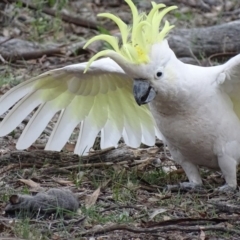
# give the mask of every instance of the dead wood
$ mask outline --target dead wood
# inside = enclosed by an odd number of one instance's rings
[[[72,43],[68,45],[56,44],[43,44],[32,42],[25,40],[15,38],[15,39],[3,37],[0,37],[0,55],[2,62],[6,61],[13,62],[20,60],[25,60],[36,59],[40,58],[45,55],[45,56],[62,55],[69,56],[78,51],[78,55],[88,52],[87,50],[83,50],[82,48],[87,41],[83,41],[76,43]],[[98,51],[102,46],[98,43],[90,47],[91,51]]]
[[[105,163],[109,162],[112,164],[122,162],[133,161],[134,159],[138,159],[138,156],[135,156],[133,150],[132,150],[126,146],[121,147],[116,149],[109,148],[111,149],[101,151],[97,151],[87,156],[79,156],[74,154],[61,152],[47,151],[38,150],[29,152],[23,151],[13,151],[1,157],[0,158],[0,162],[2,167],[8,165],[16,167],[17,163],[20,167],[26,164],[31,164],[31,166],[36,165],[34,166],[40,167],[47,163],[47,164],[51,164],[56,165],[60,168],[67,169],[73,169],[80,166],[84,167],[84,164],[87,164],[86,167],[90,167],[89,163],[94,162],[93,166],[97,167],[102,166],[101,162]],[[9,169],[2,168],[0,174],[9,170]]]
[[[18,54],[19,55],[23,52],[29,52],[41,50],[43,47],[43,46],[37,43],[32,42],[20,39],[11,39],[4,37],[0,37],[0,53],[2,56],[5,55],[14,55]],[[49,48],[51,47],[50,45]],[[52,48],[54,48],[53,46]],[[47,49],[47,46],[46,47]]]
[[[178,0],[175,2],[187,5],[191,7],[199,9],[206,12],[210,12],[211,10],[211,9],[210,5],[206,3],[202,0]]]
[[[178,57],[187,57],[200,58],[211,56],[212,54],[221,53],[231,52],[236,54],[240,52],[240,20],[239,20],[228,23],[209,27],[200,28],[184,29],[174,29],[169,37],[169,44],[177,56]]]
[[[75,24],[75,25],[79,26],[96,30],[99,28],[100,24],[97,22],[92,21],[85,18],[75,17],[64,13],[60,13],[52,9],[45,7],[44,6],[41,10],[41,12],[54,17],[58,17],[63,21],[69,23]],[[23,7],[27,7],[30,9],[35,10],[39,10],[38,6],[35,5],[29,1],[25,0],[18,0],[17,2],[21,3]],[[10,2],[16,2],[16,0],[7,0]]]
[[[226,12],[225,13],[224,11],[223,16],[229,16],[227,17],[232,16],[238,16],[240,13],[240,9],[237,9],[232,11]]]
[[[18,60],[27,60],[40,58],[45,55],[48,56],[64,54],[65,50],[59,46],[53,45],[55,44],[49,45],[43,45],[36,43],[20,39],[11,39],[3,37],[0,37],[0,54],[2,61],[5,61],[14,62]]]
[[[221,211],[223,212],[234,213],[240,213],[240,206],[225,202],[213,201],[209,201],[209,203],[213,205]]]
[[[122,230],[131,232],[136,233],[154,233],[172,231],[188,232],[192,232],[209,231],[218,231],[228,233],[236,234],[240,234],[240,231],[228,228],[222,225],[218,225],[198,226],[185,226],[171,225],[162,227],[154,228],[140,228],[133,226],[121,224],[114,224],[114,225],[103,227],[99,229],[93,229],[82,232],[80,232],[79,236],[89,236],[99,234],[106,234],[106,233],[118,230]]]
[[[206,225],[212,223],[218,224],[220,223],[234,221],[235,219],[228,218],[230,219],[224,218],[178,218],[176,219],[164,220],[164,221],[144,223],[144,226],[148,228],[158,227],[172,225],[179,225],[186,226],[197,225],[201,225],[205,224]]]
[[[44,56],[52,56],[58,54],[64,54],[64,52],[62,49],[58,48],[52,48],[54,49],[38,50],[37,50],[29,52],[24,52],[18,53],[20,52],[10,53],[5,53],[1,54],[2,58],[6,61],[14,62],[18,60],[27,60],[36,59],[40,58]]]

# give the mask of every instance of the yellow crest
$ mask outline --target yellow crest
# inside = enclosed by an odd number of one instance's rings
[[[120,45],[117,37],[104,34],[101,34],[92,38],[87,42],[83,48],[85,48],[93,42],[98,40],[102,40],[108,42],[112,46],[113,50],[105,50],[101,51],[93,56],[89,61],[86,67],[85,73],[93,61],[94,61],[100,57],[105,56],[114,52],[119,54],[125,60],[130,63],[136,64],[149,63],[149,53],[152,45],[156,43],[160,42],[165,38],[168,33],[174,26],[170,25],[168,21],[166,21],[164,26],[160,32],[159,30],[162,19],[168,12],[177,8],[176,6],[167,7],[163,4],[157,4],[154,2],[152,2],[152,8],[148,15],[144,13],[139,14],[136,7],[131,0],[124,0],[129,6],[131,10],[132,14],[132,26],[129,26],[126,24],[119,18],[113,14],[107,13],[98,14],[98,16],[108,18],[115,22],[119,28],[121,35],[122,44]],[[163,9],[160,11],[158,10]]]

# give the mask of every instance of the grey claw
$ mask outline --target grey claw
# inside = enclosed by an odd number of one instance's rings
[[[227,193],[231,192],[235,192],[236,190],[236,188],[232,187],[227,184],[224,185],[216,189],[217,191],[222,192],[227,192]]]

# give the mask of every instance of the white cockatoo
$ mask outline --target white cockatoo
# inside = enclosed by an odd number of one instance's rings
[[[181,184],[185,188],[192,188],[203,185],[197,166],[205,166],[210,168],[221,169],[227,183],[220,190],[236,189],[237,185],[236,176],[236,168],[240,160],[240,55],[236,56],[225,64],[213,67],[201,67],[182,63],[176,57],[173,51],[169,47],[165,36],[173,27],[167,21],[160,32],[159,28],[163,17],[176,6],[167,7],[163,4],[152,3],[152,8],[148,15],[144,13],[139,14],[136,7],[131,0],[125,0],[132,11],[133,19],[131,28],[120,19],[111,13],[100,14],[100,16],[110,18],[118,25],[121,35],[121,42],[116,38],[112,36],[101,34],[92,38],[85,47],[97,40],[104,40],[112,46],[112,50],[104,50],[96,54],[86,63],[72,65],[47,72],[20,84],[1,97],[0,102],[0,115],[17,103],[8,113],[0,125],[0,136],[4,136],[14,130],[23,119],[37,107],[38,107],[19,139],[17,145],[18,150],[28,148],[38,137],[55,114],[60,111],[59,117],[46,146],[47,150],[61,150],[69,138],[75,127],[80,123],[80,132],[74,152],[80,155],[88,151],[93,144],[97,134],[101,131],[101,148],[116,146],[121,135],[129,146],[138,147],[142,142],[148,145],[154,145],[156,136],[164,141],[168,147],[174,160],[182,166],[187,175],[189,182]]]

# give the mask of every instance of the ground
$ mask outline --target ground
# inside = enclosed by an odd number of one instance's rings
[[[218,194],[214,189],[222,185],[224,181],[219,172],[201,169],[205,187],[202,191],[196,192],[176,190],[171,192],[166,189],[167,184],[176,184],[187,179],[180,167],[170,160],[169,152],[166,156],[161,142],[157,141],[155,147],[142,146],[138,149],[130,149],[120,141],[118,149],[98,150],[98,138],[90,157],[79,157],[72,154],[76,138],[75,132],[61,154],[42,151],[54,123],[54,119],[34,145],[25,152],[15,150],[16,141],[29,118],[26,118],[20,126],[8,136],[0,138],[0,207],[1,211],[0,220],[0,239],[119,239],[240,239],[240,217],[239,192]],[[117,14],[127,22],[132,18],[127,7],[122,0],[108,1],[94,0],[90,1],[76,0],[50,0],[46,1],[34,0],[28,5],[31,9],[25,7],[27,1],[3,1],[0,5],[0,36],[0,96],[20,82],[48,70],[74,63],[85,61],[96,51],[106,46],[97,43],[90,49],[82,51],[82,47],[86,40],[98,32],[117,34],[116,26],[110,22],[103,20],[99,22],[96,17],[97,13],[108,11]],[[7,215],[4,210],[9,198],[13,194],[35,194],[53,187],[72,190],[78,197],[80,204],[78,212],[67,216],[51,215],[44,218],[38,215],[33,218]],[[236,20],[240,18],[240,1],[209,0],[201,1],[170,1],[164,0],[167,5],[175,4],[180,8],[170,15],[168,20],[178,28],[204,27]],[[141,10],[148,10],[150,6],[150,0],[135,1]],[[61,20],[61,13],[70,16],[67,21],[73,21],[70,17],[74,16],[78,18],[78,24]],[[45,14],[50,8],[54,11],[55,17]],[[92,25],[91,29],[80,25]],[[13,45],[9,44],[13,39],[17,39]],[[15,54],[16,48],[21,54]],[[97,28],[98,23],[102,26]]]

